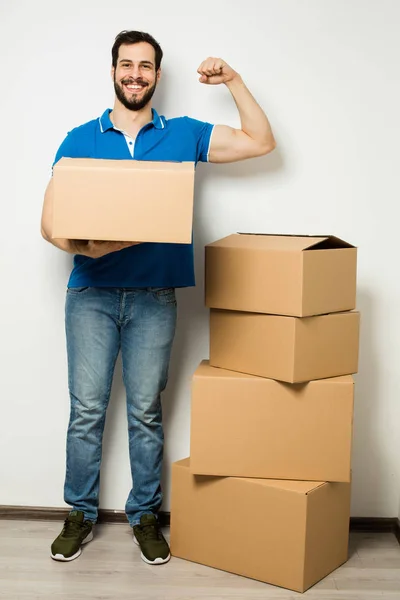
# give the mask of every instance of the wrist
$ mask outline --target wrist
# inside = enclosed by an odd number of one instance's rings
[[[235,73],[235,75],[229,80],[224,84],[229,88],[227,89],[233,89],[244,85],[242,78],[239,73]]]

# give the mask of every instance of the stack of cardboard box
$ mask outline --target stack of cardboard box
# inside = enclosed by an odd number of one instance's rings
[[[235,234],[206,246],[206,304],[210,309],[210,360],[202,362],[193,377],[190,458],[173,464],[171,518],[171,552],[175,556],[298,591],[305,591],[347,560],[350,507],[351,451],[354,390],[353,374],[358,370],[359,313],[354,311],[356,299],[356,248],[333,236],[290,236]]]

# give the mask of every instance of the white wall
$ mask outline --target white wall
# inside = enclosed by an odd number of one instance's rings
[[[148,30],[160,41],[165,51],[164,74],[154,105],[169,117],[184,114],[218,123],[239,124],[235,107],[226,89],[199,85],[196,68],[207,55],[221,56],[239,71],[271,119],[279,147],[270,157],[234,165],[200,165],[197,174],[196,227],[197,288],[179,292],[180,322],[174,350],[169,387],[164,399],[166,436],[164,509],[168,511],[170,463],[189,454],[190,378],[199,361],[208,355],[208,313],[203,304],[203,245],[234,231],[333,233],[359,246],[358,308],[362,311],[361,352],[354,429],[353,516],[394,516],[398,514],[400,465],[399,342],[398,155],[400,88],[398,73],[400,3],[388,0],[247,0],[203,1],[200,5],[178,0],[137,3],[120,0],[109,3],[86,1],[15,0],[0,8],[0,50],[2,79],[1,186],[1,343],[0,504],[63,506],[64,453],[68,406],[63,320],[65,287],[71,259],[41,240],[39,227],[42,199],[55,151],[69,129],[99,115],[114,99],[109,75],[111,46],[116,33],[125,28]],[[118,367],[106,429],[101,504],[103,508],[122,509],[130,486],[124,396]]]
[[[398,519],[400,522],[400,502],[399,505]]]

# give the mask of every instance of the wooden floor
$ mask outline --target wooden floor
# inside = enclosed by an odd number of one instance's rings
[[[355,533],[351,535],[349,562],[303,595],[175,558],[165,565],[155,566],[146,565],[140,558],[138,548],[133,544],[130,527],[126,525],[99,525],[95,531],[95,539],[85,547],[80,558],[70,563],[58,563],[49,558],[49,547],[53,539],[60,532],[60,523],[49,522],[0,520],[0,598],[6,600],[191,600],[199,599],[216,600],[222,599],[245,600],[261,599],[292,600],[296,598],[308,597],[320,600],[400,600],[400,546],[392,533],[376,534]],[[165,533],[168,539],[168,529]]]

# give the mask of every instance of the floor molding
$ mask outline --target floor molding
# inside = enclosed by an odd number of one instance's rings
[[[352,517],[350,520],[350,531],[375,532],[392,532],[396,537],[400,545],[400,521],[397,517],[391,518],[360,517]]]
[[[34,520],[57,521],[64,521],[70,509],[62,508],[32,507],[14,506],[4,506],[0,505],[0,519],[19,520]],[[400,545],[400,520],[396,518],[364,517],[352,517],[350,520],[350,530],[364,532],[391,532],[395,534]],[[128,523],[124,511],[119,511],[100,509],[98,523]],[[170,525],[170,513],[162,511],[159,514],[160,525],[167,527]]]
[[[8,506],[0,505],[0,519],[17,520],[31,520],[54,521],[64,521],[70,510],[66,508],[34,507],[14,506]],[[98,523],[127,523],[127,519],[124,511],[99,509]],[[170,513],[160,511],[159,516],[160,524],[166,527],[170,525]]]

